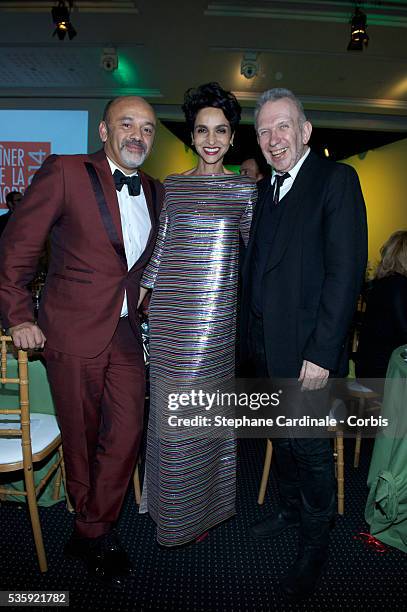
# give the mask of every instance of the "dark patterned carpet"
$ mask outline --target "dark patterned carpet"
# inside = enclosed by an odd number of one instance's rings
[[[366,481],[372,441],[363,441],[361,463],[357,471],[352,466],[353,441],[346,441],[345,516],[338,519],[332,535],[328,569],[314,597],[300,605],[288,604],[279,592],[278,578],[295,558],[297,535],[292,530],[272,541],[257,541],[250,538],[248,525],[269,512],[275,505],[277,494],[273,478],[271,478],[264,507],[259,507],[256,501],[264,454],[265,440],[243,440],[240,445],[238,512],[236,517],[214,529],[204,541],[175,550],[162,549],[154,542],[154,526],[147,515],[138,515],[131,490],[128,494],[119,524],[119,534],[139,572],[138,579],[129,579],[121,591],[110,589],[88,577],[80,562],[64,559],[62,551],[72,527],[72,518],[61,503],[49,508],[41,508],[41,517],[49,567],[48,574],[41,576],[38,569],[28,516],[25,509],[14,503],[3,503],[0,509],[0,590],[68,590],[70,594],[70,608],[85,610],[241,611],[298,610],[407,610],[407,556],[397,549],[388,549],[388,553],[380,554],[352,536],[367,529],[363,516],[367,492]]]

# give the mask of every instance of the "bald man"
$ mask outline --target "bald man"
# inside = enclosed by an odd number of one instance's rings
[[[65,549],[66,554],[85,561],[90,573],[119,587],[132,570],[126,554],[119,543],[114,529],[137,457],[143,426],[145,382],[142,343],[137,309],[140,277],[153,249],[162,199],[162,185],[138,170],[152,149],[157,119],[152,108],[143,98],[128,96],[109,101],[99,126],[103,149],[92,155],[51,155],[39,170],[20,205],[14,213],[0,244],[2,255],[0,266],[0,308],[4,325],[9,329],[16,347],[27,349],[44,349],[48,375],[62,433],[68,492],[75,510],[75,529]],[[50,233],[52,254],[37,323],[33,317],[31,296],[26,287],[34,275],[43,244]]]

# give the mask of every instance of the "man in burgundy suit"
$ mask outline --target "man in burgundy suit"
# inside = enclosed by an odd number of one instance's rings
[[[3,325],[9,329],[16,346],[25,349],[44,349],[48,374],[62,433],[68,489],[75,511],[75,530],[65,549],[66,553],[86,561],[90,571],[110,583],[118,584],[133,571],[113,529],[136,462],[143,426],[145,382],[142,343],[137,309],[140,276],[153,250],[162,198],[162,185],[138,170],[152,149],[157,119],[152,108],[143,98],[128,96],[114,99],[107,106],[98,130],[105,148],[92,155],[51,155],[38,172],[9,223],[0,243],[0,311]],[[50,233],[51,257],[37,324],[33,318],[31,295],[26,287],[33,276],[45,240]]]

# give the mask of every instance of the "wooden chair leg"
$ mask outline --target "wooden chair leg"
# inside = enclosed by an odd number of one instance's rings
[[[361,428],[358,428],[357,430],[355,442],[354,461],[354,468],[358,468],[359,464],[361,445]],[[358,418],[362,418],[364,414],[365,410],[365,398],[360,398],[358,406]]]
[[[261,481],[258,498],[258,504],[261,505],[264,503],[265,494],[267,486],[270,470],[272,457],[272,453],[273,449],[271,440],[267,439],[266,451],[264,463],[262,479]]]
[[[60,492],[62,477],[62,475],[61,462],[56,472],[53,489],[53,493],[52,496],[53,500],[58,500],[60,496]],[[61,455],[59,452],[59,456],[61,457]]]
[[[27,499],[36,550],[40,569],[41,572],[45,573],[48,569],[45,550],[43,542],[41,527],[39,517],[34,480],[33,470],[32,467],[24,470],[25,486],[27,493]]]
[[[141,499],[141,488],[140,484],[139,467],[139,463],[137,463],[134,473],[133,478],[134,490],[135,496],[135,500],[137,505],[140,505]]]
[[[335,437],[333,439],[333,446],[334,464],[335,478],[337,479],[338,474],[337,473],[338,456],[337,447],[337,438]],[[334,435],[336,436],[337,434]]]
[[[361,434],[362,433],[358,432],[357,433],[355,441],[354,460],[354,468],[358,468],[359,464],[360,455],[361,441]]]
[[[336,447],[337,459],[336,463],[337,473],[337,483],[338,513],[343,516],[344,512],[344,453],[343,432],[339,430],[336,435]]]
[[[64,465],[63,450],[62,445],[60,445],[59,449],[58,447],[58,452],[61,458],[61,469],[62,481],[64,485],[65,496],[66,500],[66,505],[67,509],[70,513],[74,513],[74,509],[70,501],[67,489],[66,478],[65,463]]]

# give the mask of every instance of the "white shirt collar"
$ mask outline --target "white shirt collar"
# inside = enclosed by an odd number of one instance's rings
[[[116,169],[118,170],[127,176],[133,176],[138,174],[138,172],[137,170],[134,172],[130,174],[127,174],[122,171],[108,156],[106,156],[112,173],[113,174]]]

